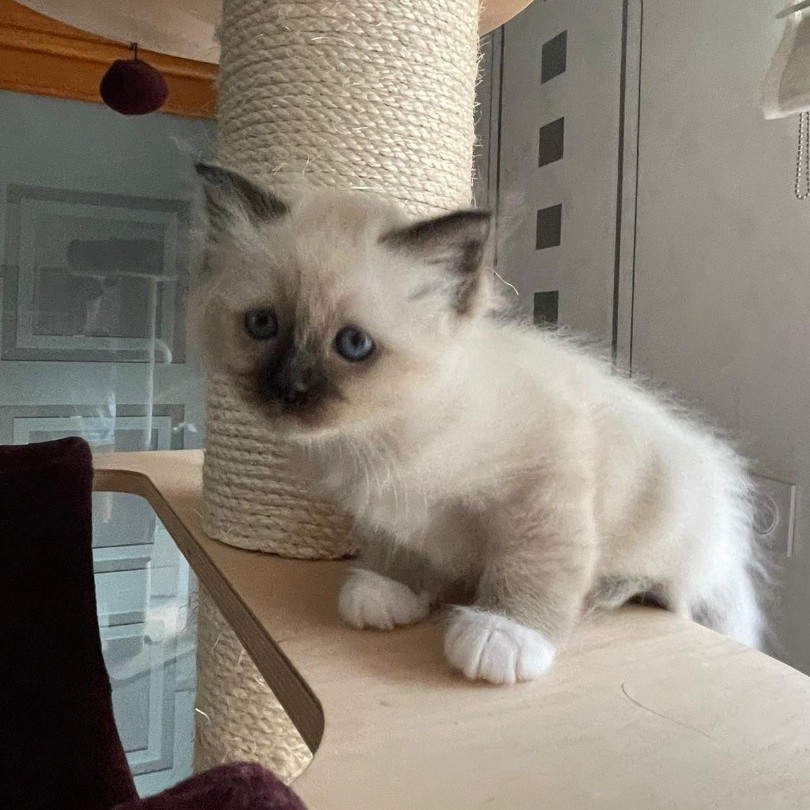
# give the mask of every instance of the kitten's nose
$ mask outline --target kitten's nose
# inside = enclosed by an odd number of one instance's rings
[[[317,372],[315,368],[310,366],[298,369],[291,370],[290,377],[290,388],[297,393],[304,393],[308,391],[317,384]]]
[[[293,361],[281,369],[273,381],[273,386],[280,400],[287,405],[298,405],[311,400],[321,391],[324,385],[325,379],[321,370],[317,364],[297,362]]]

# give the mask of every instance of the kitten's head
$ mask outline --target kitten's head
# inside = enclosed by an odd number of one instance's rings
[[[479,316],[488,298],[481,268],[491,223],[488,212],[465,211],[411,224],[396,207],[375,197],[326,190],[302,192],[293,199],[281,199],[262,185],[232,171],[202,163],[197,168],[204,185],[208,225],[205,259],[192,299],[192,322],[210,370],[230,375],[249,402],[292,438],[309,438],[380,425],[421,401],[452,364],[457,331]]]

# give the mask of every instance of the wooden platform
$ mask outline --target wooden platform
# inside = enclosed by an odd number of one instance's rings
[[[551,673],[539,682],[509,688],[472,684],[453,674],[442,660],[439,621],[387,633],[355,631],[340,624],[335,607],[344,563],[292,561],[230,548],[207,537],[200,528],[202,454],[194,450],[99,456],[96,489],[134,493],[146,497],[220,607],[314,752],[313,763],[294,785],[311,810],[657,810],[806,810],[810,807],[810,679],[775,660],[657,609],[630,609],[588,620],[559,656]]]

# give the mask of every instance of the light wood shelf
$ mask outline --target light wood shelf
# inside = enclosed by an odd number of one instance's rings
[[[337,594],[346,563],[296,561],[232,548],[206,537],[200,526],[202,454],[194,450],[97,456],[96,489],[138,494],[149,501],[315,753],[313,762],[294,785],[311,810],[630,810],[806,810],[810,805],[810,679],[782,663],[658,609],[635,608],[589,618],[562,651],[548,676],[537,682],[508,688],[469,683],[449,671],[441,655],[441,627],[438,620],[389,633],[361,632],[342,626],[336,612]]]

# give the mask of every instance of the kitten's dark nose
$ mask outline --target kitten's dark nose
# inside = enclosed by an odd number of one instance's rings
[[[290,406],[295,406],[310,403],[322,392],[325,386],[325,378],[321,369],[317,362],[295,358],[271,376],[270,387],[283,404]]]
[[[290,377],[290,389],[296,393],[305,393],[317,385],[319,377],[319,373],[315,367],[310,366],[291,370]]]

